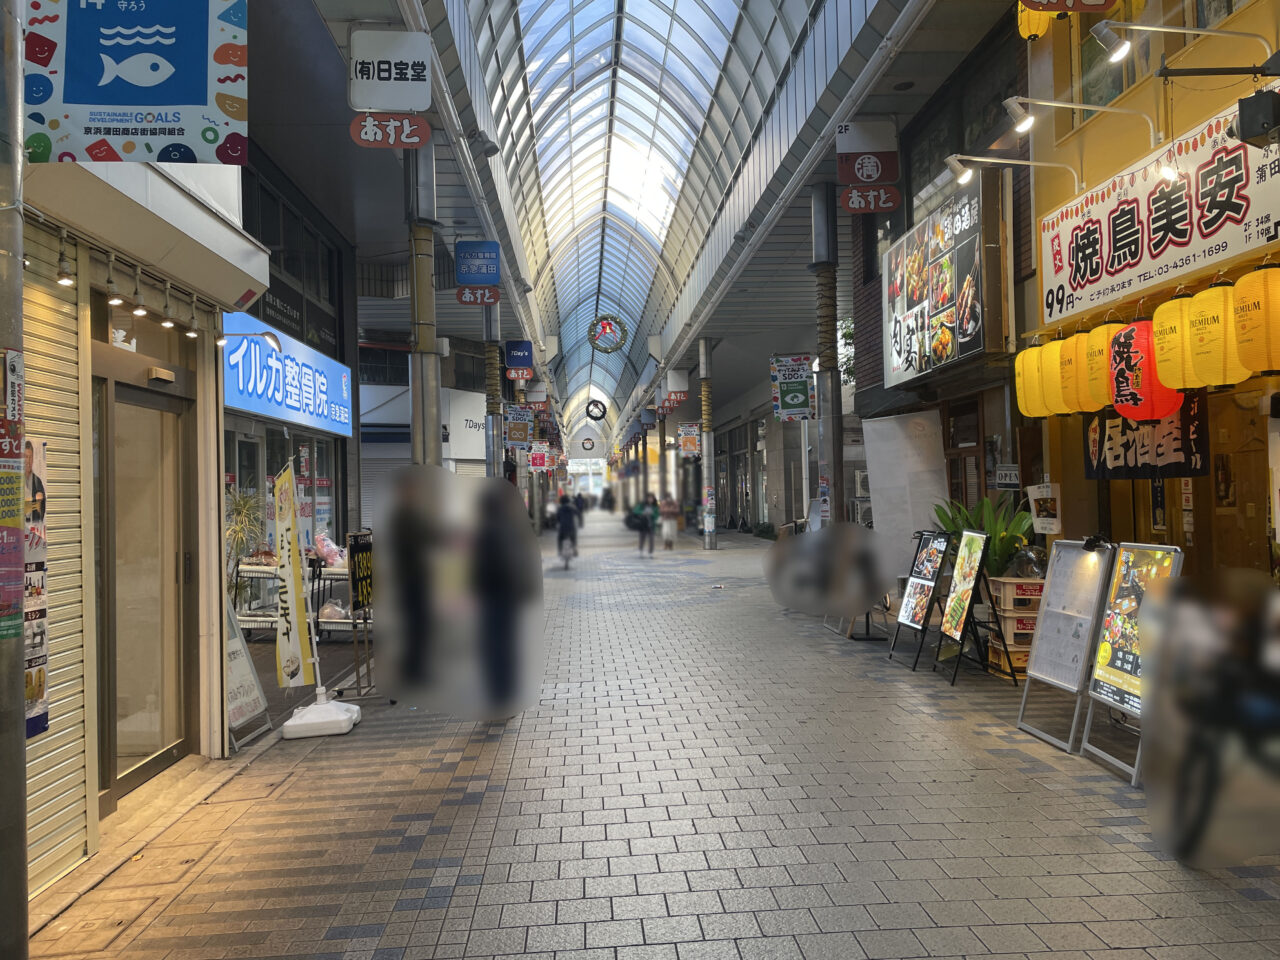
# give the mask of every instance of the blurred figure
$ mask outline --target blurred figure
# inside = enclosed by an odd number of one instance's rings
[[[600,500],[600,508],[611,513],[615,511],[616,504],[615,497],[612,487],[608,487],[603,490]]]
[[[577,557],[577,528],[580,521],[580,512],[571,502],[567,495],[562,495],[559,500],[559,506],[557,512],[557,523],[558,529],[557,554],[567,539],[573,543],[573,555]]]
[[[654,549],[654,536],[660,513],[655,494],[647,493],[642,501],[635,506],[632,511],[638,521],[636,528],[639,534],[639,551],[641,555],[645,555],[645,544],[648,543],[648,555],[652,556]]]
[[[386,560],[377,562],[375,682],[380,692],[398,702],[468,719],[488,719],[513,716],[535,694],[541,675],[540,653],[542,558],[519,491],[501,479],[469,480],[435,467],[412,466],[395,471],[385,480],[374,525],[376,551],[386,544]]]
[[[660,510],[664,550],[673,550],[677,532],[680,508],[668,492],[659,505]]]
[[[881,557],[874,531],[858,524],[832,523],[812,532],[781,538],[773,544],[765,558],[766,574],[774,599],[782,606],[816,616],[830,616],[848,619],[867,613],[884,594]]]
[[[1162,845],[1182,862],[1201,867],[1232,866],[1258,856],[1280,853],[1280,826],[1274,814],[1280,807],[1280,596],[1266,574],[1250,570],[1226,570],[1207,577],[1171,581],[1163,595],[1147,596],[1138,616],[1143,648],[1143,775],[1148,789],[1152,828]]]
[[[587,507],[587,499],[580,491],[575,495],[574,502],[574,506],[578,515],[578,524],[580,528],[585,525],[585,514]]]

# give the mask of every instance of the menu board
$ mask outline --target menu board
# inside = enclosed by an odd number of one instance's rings
[[[1177,576],[1181,569],[1182,553],[1177,547],[1126,543],[1120,545],[1112,566],[1111,578],[1107,591],[1089,691],[1094,699],[1110,704],[1134,717],[1141,716],[1141,646],[1138,625],[1138,614],[1147,589],[1155,581]]]
[[[953,569],[951,589],[945,605],[941,629],[943,634],[957,641],[961,641],[972,602],[973,594],[985,555],[987,537],[985,533],[968,530],[963,530]]]
[[[898,385],[985,351],[983,287],[981,176],[976,176],[886,251],[883,262],[884,386]]]
[[[1111,569],[1112,548],[1108,546],[1086,552],[1082,542],[1058,540],[1052,544],[1046,579],[1028,665],[1028,676],[1077,694],[1083,691],[1087,679],[1092,645],[1097,632],[1097,622],[1101,596]]]
[[[899,610],[897,619],[899,623],[919,630],[923,628],[933,596],[936,584],[950,544],[950,535],[946,533],[936,533],[929,531],[922,535]]]

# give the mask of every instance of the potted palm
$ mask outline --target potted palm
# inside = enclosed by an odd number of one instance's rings
[[[261,497],[242,492],[229,484],[225,494],[225,522],[224,531],[226,551],[228,593],[237,605],[241,598],[234,595],[236,588],[236,571],[242,560],[260,545],[264,537]],[[246,582],[240,584],[241,591],[249,586]]]

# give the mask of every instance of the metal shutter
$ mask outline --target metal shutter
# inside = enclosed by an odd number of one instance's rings
[[[86,734],[98,726],[86,713],[97,697],[86,692],[84,617],[92,615],[83,588],[94,558],[85,556],[82,532],[82,496],[92,496],[92,477],[82,475],[79,334],[75,288],[57,286],[58,237],[30,224],[25,231],[26,255],[30,262],[24,276],[24,340],[26,384],[25,427],[28,437],[47,442],[49,517],[50,730],[27,743],[29,890],[35,894],[87,857],[90,798],[96,798],[96,786],[88,783],[88,751],[98,749]],[[68,255],[74,263],[76,254],[69,241]]]
[[[486,463],[482,460],[454,460],[456,475],[460,477],[483,478],[486,476]]]
[[[383,480],[396,468],[409,465],[413,462],[410,457],[398,457],[383,459],[370,458],[370,445],[362,444],[360,463],[360,515],[362,527],[372,529],[374,518],[376,498],[381,489]]]

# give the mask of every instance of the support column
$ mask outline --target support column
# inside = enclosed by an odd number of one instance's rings
[[[503,474],[502,413],[500,338],[500,323],[499,304],[483,306],[483,317],[485,348],[486,396],[486,422],[485,429],[486,451],[486,476],[501,478]]]
[[[811,205],[813,262],[810,266],[817,278],[816,291],[817,345],[819,366],[817,385],[819,417],[819,496],[828,496],[831,507],[831,521],[844,522],[843,417],[840,373],[838,365],[836,303],[836,273],[838,262],[838,245],[835,184],[824,183],[811,186]],[[827,480],[825,494],[822,486],[824,476]]]
[[[22,614],[20,610],[0,618],[0,772],[0,915],[0,956],[20,960],[28,958],[27,798],[24,661]],[[0,0],[0,14],[3,18],[3,70],[0,135],[0,306],[0,348],[19,352],[4,368],[4,382],[7,387],[16,373],[20,377],[23,342],[23,229],[21,179],[23,159],[22,120],[23,69],[22,64],[23,25],[17,0]],[[23,513],[21,493],[3,498],[0,523],[11,532],[11,547],[0,561],[0,574],[6,588],[21,594],[23,579],[22,539]],[[7,477],[22,478],[22,413],[18,410],[18,419],[6,424],[11,442],[3,453],[3,466]]]
[[[649,475],[648,452],[649,447],[648,438],[648,427],[642,427],[640,441],[641,462],[640,467],[640,500],[644,502],[650,491]]]
[[[667,435],[666,430],[666,415],[658,418],[659,441],[658,476],[659,498],[661,500],[666,498],[668,492],[666,456]]]
[[[440,381],[440,359],[437,342],[434,279],[434,237],[432,225],[418,220],[411,225],[412,312],[413,320],[410,363],[411,405],[411,451],[414,464],[442,465],[442,425]]]
[[[714,436],[712,418],[712,394],[711,379],[712,345],[710,340],[704,337],[699,340],[702,447],[702,475],[703,487],[702,496],[704,508],[703,525],[705,550],[717,550],[715,463]]]

